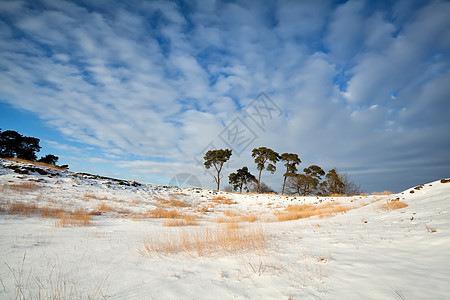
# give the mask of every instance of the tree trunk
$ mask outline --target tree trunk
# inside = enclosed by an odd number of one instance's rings
[[[258,179],[256,192],[259,193],[260,180],[262,171],[262,169],[260,169],[259,175]]]
[[[286,180],[286,176],[284,176],[284,180],[282,189],[282,193],[281,193],[283,196],[285,187]]]

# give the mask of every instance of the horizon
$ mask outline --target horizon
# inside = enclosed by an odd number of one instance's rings
[[[68,164],[70,170],[154,184],[191,183],[214,189],[214,179],[202,166],[204,152],[210,149],[232,149],[233,153],[223,172],[221,190],[227,185],[229,174],[246,165],[252,174],[258,174],[250,150],[264,146],[281,153],[288,152],[298,154],[301,160],[299,171],[311,165],[318,165],[326,171],[334,168],[346,174],[366,192],[399,191],[450,176],[450,119],[450,18],[450,3],[446,1],[395,1],[391,3],[367,1],[307,1],[283,3],[269,1],[262,5],[252,2],[204,2],[172,1],[92,3],[76,1],[0,1],[0,128],[41,139],[39,156],[53,154],[59,157],[58,164]],[[279,161],[275,175],[263,170],[261,180],[279,193],[285,166]]]

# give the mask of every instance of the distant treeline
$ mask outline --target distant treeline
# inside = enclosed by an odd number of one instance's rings
[[[361,193],[361,188],[349,179],[346,173],[339,174],[336,169],[331,169],[327,173],[320,167],[315,164],[303,169],[303,173],[299,173],[297,167],[302,162],[296,153],[286,153],[280,154],[271,149],[264,147],[252,149],[252,156],[259,171],[258,178],[249,172],[246,166],[229,175],[229,182],[230,186],[226,188],[235,191],[257,192],[261,193],[274,192],[271,188],[264,184],[261,180],[262,171],[267,170],[273,174],[276,170],[276,164],[281,160],[286,168],[283,177],[282,194],[315,195],[330,195],[335,194],[344,195],[353,195]],[[228,149],[209,150],[204,157],[204,164],[207,169],[214,167],[215,171],[214,179],[217,185],[217,190],[219,190],[222,177],[221,173],[224,163],[228,161],[232,154],[232,150]]]

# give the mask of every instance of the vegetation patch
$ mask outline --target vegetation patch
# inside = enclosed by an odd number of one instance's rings
[[[352,207],[343,205],[338,203],[329,203],[321,205],[290,205],[283,211],[279,211],[275,213],[278,221],[286,221],[295,220],[317,216],[324,217],[328,217],[334,214],[347,212],[347,211],[357,207]]]
[[[227,205],[236,204],[236,201],[232,200],[232,199],[222,196],[215,196],[210,199],[211,201],[217,204],[225,204]]]
[[[250,251],[265,251],[271,240],[271,236],[264,231],[262,227],[256,226],[242,228],[238,228],[227,226],[217,226],[205,228],[192,228],[164,234],[154,234],[144,237],[143,242],[143,248],[140,250],[141,254],[150,256],[159,255],[170,255],[181,254],[196,255],[201,257],[205,256],[222,255],[232,255],[242,253],[247,253]]]
[[[405,203],[400,201],[400,198],[396,197],[398,198],[388,200],[379,207],[384,210],[389,211],[395,210],[407,207],[408,205]]]

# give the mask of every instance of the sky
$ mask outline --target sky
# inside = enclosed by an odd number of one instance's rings
[[[314,164],[327,171],[333,168],[346,174],[366,192],[385,191],[398,192],[409,187],[450,176],[450,17],[449,1],[198,1],[72,1],[56,0],[10,1],[0,0],[0,128],[42,139],[40,156],[50,153],[59,156],[59,164],[68,164],[73,171],[86,172],[156,184],[187,184],[215,188],[212,173],[202,167],[203,155],[209,149],[233,149],[233,155],[224,168],[222,186],[228,184],[228,175],[244,165],[256,176],[256,166],[251,155],[252,149],[264,146],[281,153],[297,153],[301,159],[300,170]],[[263,172],[261,180],[280,192],[285,166],[280,162],[275,173]]]

